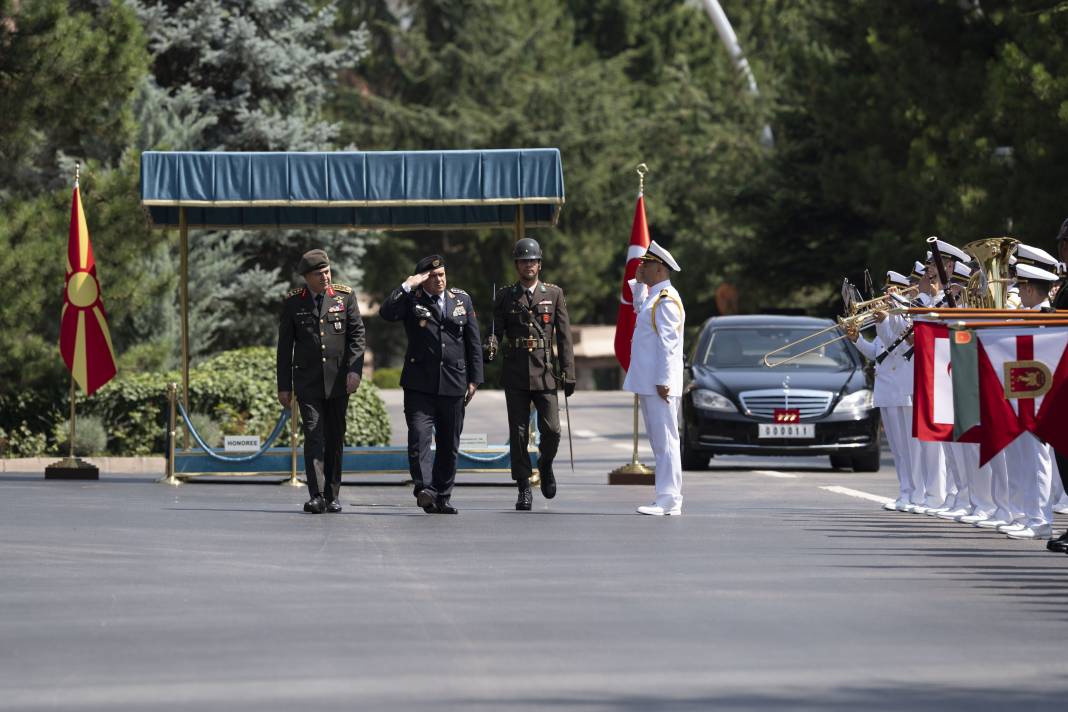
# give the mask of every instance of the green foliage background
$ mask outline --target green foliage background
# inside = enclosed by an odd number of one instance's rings
[[[725,282],[737,287],[743,313],[784,306],[833,315],[842,276],[859,283],[864,269],[908,271],[932,233],[959,244],[1005,232],[1048,250],[1068,207],[1068,3],[1053,0],[723,0],[761,90],[754,96],[733,66],[699,2],[672,0],[122,0],[0,0],[0,272],[9,291],[0,304],[0,425],[7,441],[29,449],[44,447],[62,411],[67,379],[56,350],[73,162],[82,160],[82,191],[122,375],[177,367],[177,253],[173,235],[147,230],[138,203],[139,154],[145,149],[362,150],[558,146],[563,154],[567,200],[558,229],[540,231],[547,281],[564,285],[575,323],[612,323],[637,187],[635,165],[647,162],[646,198],[652,232],[685,266],[677,280],[694,323],[716,312],[714,293]],[[267,232],[194,234],[191,255],[193,350],[199,362],[244,345],[273,345],[277,309],[300,251],[324,244],[335,259],[339,279],[379,300],[408,275],[418,257],[435,251],[447,256],[449,283],[466,289],[485,313],[492,288],[513,281],[510,231],[380,234]],[[368,320],[377,366],[396,366],[404,334],[381,320]],[[775,135],[771,147],[760,141],[765,126]]]

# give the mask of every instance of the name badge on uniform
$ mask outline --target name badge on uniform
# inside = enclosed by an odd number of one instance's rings
[[[334,331],[338,333],[342,332],[343,324],[341,321],[335,321],[334,323],[333,321]]]

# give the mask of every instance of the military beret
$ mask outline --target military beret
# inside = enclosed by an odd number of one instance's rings
[[[414,274],[418,274],[439,268],[444,268],[445,266],[444,258],[439,255],[430,255],[419,260],[416,264]]]
[[[324,267],[328,267],[330,263],[327,254],[322,249],[315,249],[307,251],[303,254],[297,268],[297,272],[302,275],[312,271],[320,269]]]

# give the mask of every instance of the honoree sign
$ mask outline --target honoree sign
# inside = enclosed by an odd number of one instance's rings
[[[476,449],[480,448],[485,449],[488,445],[488,437],[486,433],[475,433],[473,434],[462,434],[460,438],[459,449],[464,450]]]
[[[224,448],[226,452],[258,452],[261,448],[261,441],[259,435],[243,435],[241,436],[225,436],[224,441]]]

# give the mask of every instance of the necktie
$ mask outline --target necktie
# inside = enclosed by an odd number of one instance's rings
[[[320,293],[315,298],[317,310],[317,314],[321,314],[323,299],[324,294]]]

